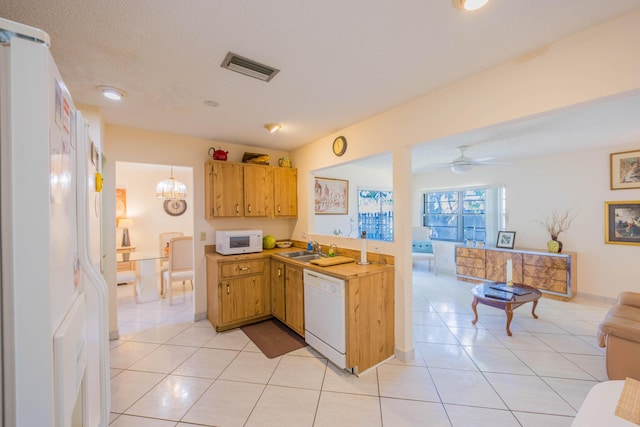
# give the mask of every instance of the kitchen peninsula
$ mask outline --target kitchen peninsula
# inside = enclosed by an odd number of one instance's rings
[[[272,249],[257,253],[225,256],[212,252],[207,253],[207,317],[217,331],[222,331],[274,317],[279,319],[298,334],[304,337],[304,302],[303,269],[345,280],[346,350],[346,368],[358,374],[392,357],[394,353],[394,272],[393,257],[371,253],[373,264],[361,265],[354,262],[324,267],[278,255],[301,249],[298,246],[286,249]],[[346,249],[340,253],[357,257],[355,250],[352,255]]]

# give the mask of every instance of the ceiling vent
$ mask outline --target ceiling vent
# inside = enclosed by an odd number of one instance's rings
[[[230,52],[226,56],[221,65],[221,67],[261,80],[268,82],[280,71],[274,68],[254,61]]]

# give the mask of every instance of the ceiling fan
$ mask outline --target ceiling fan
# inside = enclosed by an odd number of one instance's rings
[[[453,173],[461,174],[470,172],[475,166],[490,165],[503,165],[506,163],[493,161],[495,158],[489,157],[475,159],[465,156],[465,150],[469,148],[469,146],[460,146],[456,148],[460,151],[460,156],[454,159],[450,163],[438,164],[434,165],[437,167],[449,167]]]

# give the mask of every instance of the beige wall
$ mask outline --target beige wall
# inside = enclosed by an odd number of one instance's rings
[[[299,219],[294,231],[294,237],[299,238],[303,231],[309,230],[314,218],[309,214],[312,171],[360,158],[393,150],[394,166],[393,190],[396,197],[396,241],[382,250],[397,255],[396,282],[396,346],[400,352],[410,355],[413,349],[410,317],[411,303],[410,225],[413,221],[411,197],[407,197],[404,203],[399,200],[413,185],[411,177],[405,170],[395,170],[399,167],[406,168],[407,147],[439,138],[600,98],[640,88],[640,55],[637,55],[637,42],[640,38],[640,12],[635,12],[560,41],[465,80],[456,83],[306,145],[293,151],[291,157],[299,170],[299,187],[308,191],[300,191]],[[331,154],[331,143],[337,135],[345,135],[350,145],[344,156],[337,158]],[[357,241],[345,241],[341,243],[357,250]],[[316,238],[324,244],[322,235]]]

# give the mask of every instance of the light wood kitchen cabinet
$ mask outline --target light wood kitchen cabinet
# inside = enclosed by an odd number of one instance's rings
[[[208,161],[205,166],[205,215],[207,219],[212,219],[215,217],[242,217],[244,214],[244,195],[243,190],[244,184],[243,165],[238,163],[230,163],[219,161]]]
[[[285,266],[283,262],[272,260],[271,263],[271,307],[272,313],[276,318],[284,323],[285,321]]]
[[[300,335],[304,337],[304,298],[303,269],[274,260],[271,260],[271,314]]]
[[[274,175],[274,215],[277,217],[282,217],[286,216],[293,217],[297,217],[297,206],[298,202],[297,193],[297,170],[292,168],[284,168],[278,167],[273,169]]]
[[[346,320],[347,324],[346,337],[346,359],[348,368],[353,368],[355,374],[361,373],[388,359],[394,355],[395,340],[394,335],[394,269],[387,269],[349,279],[346,283]]]
[[[565,300],[571,299],[577,292],[577,253],[569,252],[559,254],[542,251],[519,249],[488,248],[470,248],[460,244],[455,250],[456,258],[456,273],[459,280],[475,282],[493,281],[502,282],[506,281],[506,259],[512,259],[513,283],[528,285],[537,288],[548,297]]]
[[[208,319],[218,332],[271,317],[270,267],[268,259],[254,259],[226,261],[222,260],[217,262],[207,258],[207,307]]]
[[[297,169],[274,167],[269,166],[209,160],[205,165],[205,219],[213,219],[219,217],[297,217]]]
[[[273,195],[274,179],[273,168],[268,166],[252,165],[243,165],[244,189],[244,217],[267,217],[273,215]]]
[[[289,265],[285,265],[285,324],[302,336],[304,336],[304,296],[303,269]]]

